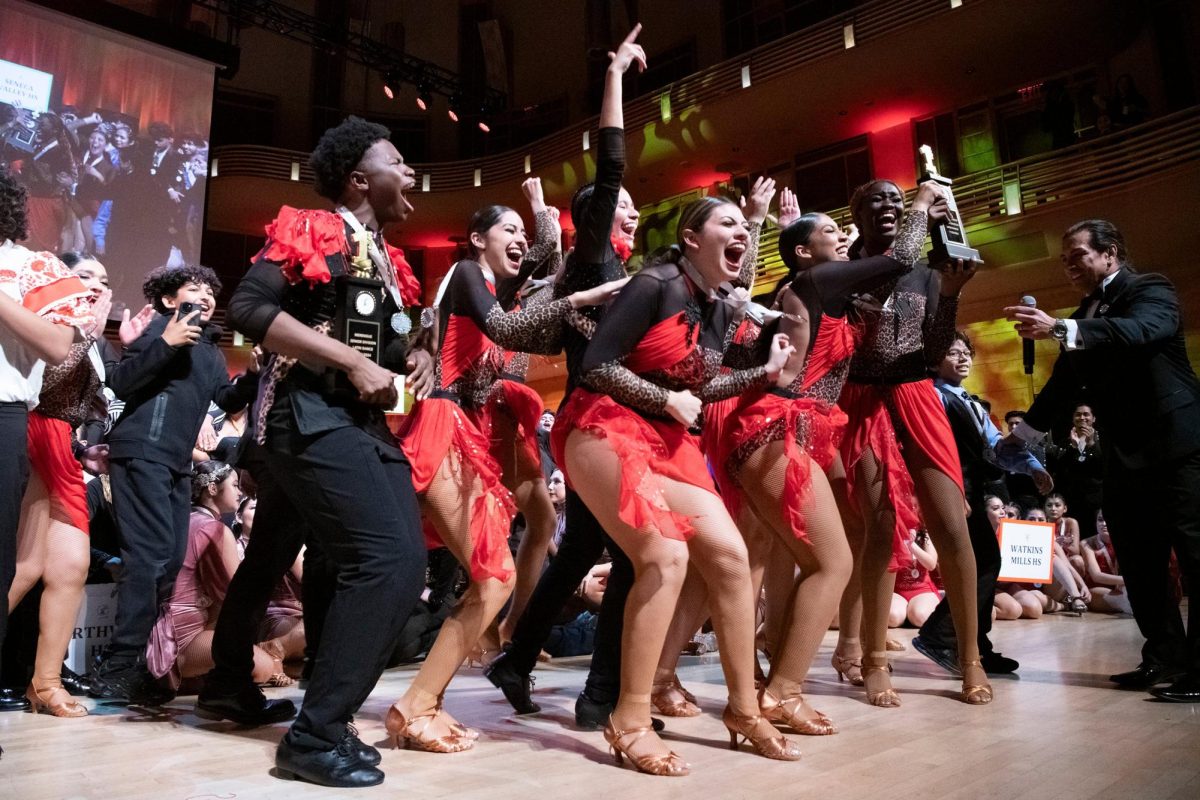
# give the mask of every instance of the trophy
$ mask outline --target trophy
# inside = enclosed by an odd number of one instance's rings
[[[335,338],[361,353],[376,364],[381,363],[383,356],[383,326],[385,285],[373,276],[374,267],[369,254],[370,232],[364,231],[352,235],[357,250],[348,261],[348,271],[336,277],[336,302],[332,323],[332,333]],[[333,381],[329,389],[354,391],[345,373],[330,369],[326,375]]]
[[[932,265],[937,265],[952,259],[960,259],[964,261],[980,261],[979,251],[970,247],[955,200],[950,189],[952,181],[938,173],[933,160],[933,151],[929,145],[921,145],[918,150],[922,160],[922,170],[918,180],[918,184],[933,180],[945,188],[945,196],[948,209],[948,218],[932,226],[929,232],[932,242],[932,247],[929,253],[929,260]]]

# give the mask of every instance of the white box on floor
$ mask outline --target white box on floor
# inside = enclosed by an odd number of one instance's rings
[[[117,604],[117,584],[90,584],[85,587],[84,598],[78,614],[68,651],[66,665],[76,673],[85,674],[90,670],[94,656],[110,641],[114,630]]]

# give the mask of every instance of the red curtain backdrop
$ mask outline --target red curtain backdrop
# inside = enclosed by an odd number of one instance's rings
[[[74,106],[82,117],[96,109],[122,112],[138,120],[141,133],[152,120],[168,122],[178,132],[197,132],[207,138],[211,122],[212,70],[199,61],[178,61],[110,40],[103,29],[93,27],[93,33],[83,31],[84,22],[68,21],[63,24],[0,1],[0,59],[54,74],[54,97],[61,97],[61,104]]]

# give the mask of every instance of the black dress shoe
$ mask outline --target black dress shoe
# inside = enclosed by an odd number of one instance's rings
[[[30,709],[30,703],[19,689],[4,688],[0,690],[0,712],[7,711],[25,711]]]
[[[363,742],[358,736],[358,730],[351,724],[347,724],[347,732],[352,746],[355,750],[360,760],[365,764],[372,766],[376,766],[380,764],[382,759],[379,750]]]
[[[986,674],[1010,674],[1015,672],[1019,667],[1019,662],[995,652],[989,652],[981,655],[981,664]]]
[[[362,762],[348,732],[336,746],[328,750],[312,750],[296,748],[290,745],[286,737],[280,743],[276,752],[275,762],[277,777],[289,780],[300,779],[323,786],[346,788],[368,787],[382,783],[385,776],[378,768]]]
[[[913,648],[939,666],[956,676],[961,675],[957,652],[953,649],[931,645],[918,635],[913,638],[912,643]]]
[[[89,688],[89,683],[86,677],[80,675],[64,665],[61,669],[60,677],[62,685],[71,695],[78,696],[85,696]]]
[[[1162,700],[1180,703],[1200,703],[1200,674],[1192,673],[1183,676],[1169,685],[1150,689],[1150,694]]]
[[[296,708],[293,702],[287,699],[268,700],[258,687],[251,684],[238,691],[227,693],[218,693],[200,692],[195,705],[195,715],[201,718],[212,720],[229,720],[241,725],[252,726],[266,725],[292,719],[296,714]]]
[[[537,713],[542,708],[532,701],[530,696],[533,685],[532,677],[522,673],[513,666],[507,653],[501,653],[484,671],[484,675],[493,685],[501,690],[518,715]]]
[[[87,694],[94,699],[124,702],[128,702],[130,693],[141,683],[143,677],[136,664],[131,662],[115,664],[108,661],[97,663],[88,677],[89,688]]]
[[[1163,665],[1142,663],[1135,669],[1127,672],[1111,675],[1108,679],[1122,688],[1144,690],[1159,684],[1169,683],[1183,677],[1184,670]]]
[[[578,696],[575,707],[575,718],[577,727],[586,731],[600,730],[608,722],[616,703],[597,701],[588,696],[585,691]],[[654,732],[662,732],[665,728],[665,724],[661,719],[652,717],[651,722]]]

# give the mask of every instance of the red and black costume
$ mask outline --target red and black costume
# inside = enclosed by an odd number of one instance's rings
[[[962,472],[955,442],[939,394],[928,375],[928,366],[941,360],[954,336],[958,297],[940,297],[938,273],[922,260],[898,280],[881,305],[873,296],[861,295],[856,303],[866,322],[862,340],[851,361],[848,380],[838,404],[850,419],[840,448],[850,490],[854,492],[855,466],[869,448],[881,464],[889,503],[895,513],[892,560],[889,569],[894,571],[912,562],[905,543],[910,530],[922,528],[915,498],[913,481],[900,450],[898,432],[907,431],[914,446],[920,449],[940,471],[953,480],[962,492]],[[851,247],[851,258],[862,257],[860,248]]]
[[[537,458],[535,431],[542,404],[539,396],[525,385],[504,377],[510,351],[541,352],[541,329],[555,326],[572,309],[566,298],[529,309],[506,312],[495,296],[495,288],[479,263],[467,259],[457,263],[439,308],[441,346],[436,361],[434,394],[429,400],[420,401],[398,430],[413,466],[414,485],[419,493],[426,490],[451,447],[455,449],[461,461],[481,479],[484,489],[472,511],[472,577],[506,579],[510,573],[504,566],[510,523],[515,510],[511,496],[501,483],[500,466],[490,453],[491,441],[481,428],[491,429],[491,415],[502,410],[512,414],[521,425],[523,437],[533,441],[533,454]]]
[[[727,503],[736,506],[741,491],[738,476],[748,457],[773,441],[784,441],[788,461],[783,495],[787,500],[785,514],[796,537],[807,541],[801,509],[810,490],[809,460],[799,456],[803,449],[822,470],[828,470],[837,454],[846,423],[846,416],[837,406],[862,329],[850,299],[853,293],[882,288],[884,283],[910,271],[917,258],[926,231],[927,217],[923,214],[910,214],[896,239],[900,245],[889,254],[845,262],[827,262],[799,272],[783,291],[793,293],[802,301],[807,313],[810,340],[803,367],[789,385],[743,394],[735,403],[719,437],[706,437],[717,448],[710,452]],[[776,331],[778,323],[769,323],[758,338],[760,353]]]
[[[618,514],[632,528],[654,530],[668,538],[687,540],[695,532],[688,517],[658,507],[652,499],[657,490],[649,484],[656,474],[717,493],[696,437],[664,411],[669,391],[689,390],[709,403],[770,383],[764,366],[748,367],[733,355],[748,356],[742,348],[728,348],[737,323],[732,306],[700,290],[698,281],[684,273],[691,266],[683,259],[680,263],[664,262],[641,270],[622,290],[599,323],[581,362],[582,386],[574,391],[560,414],[551,437],[557,462],[565,468],[565,444],[570,432],[577,429],[608,439],[621,458],[622,468]],[[737,371],[718,375],[723,362]]]

